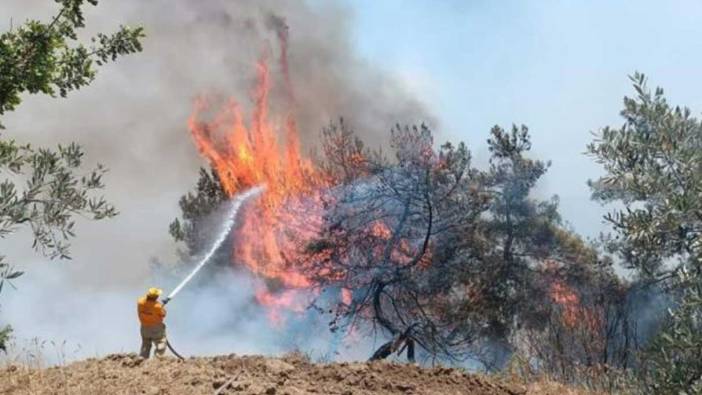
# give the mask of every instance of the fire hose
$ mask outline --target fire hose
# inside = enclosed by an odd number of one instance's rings
[[[162,301],[164,306],[170,302],[181,290],[209,261],[225,240],[231,231],[236,221],[237,214],[241,206],[249,199],[261,193],[265,188],[265,186],[258,186],[236,196],[231,202],[231,206],[228,212],[228,220],[224,225],[223,229],[221,230],[217,239],[212,245],[209,251],[203,257],[195,267]],[[184,359],[173,347],[167,339],[166,344],[169,350],[177,357],[182,360]]]
[[[176,351],[168,340],[166,340],[166,344],[168,348],[178,359],[182,360],[186,359]]]

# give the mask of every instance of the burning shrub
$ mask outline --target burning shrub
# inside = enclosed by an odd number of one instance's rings
[[[636,330],[636,323],[632,317],[631,302],[628,297],[630,288],[613,276],[601,276],[587,280],[575,279],[566,280],[562,268],[550,267],[544,268],[543,285],[548,290],[547,299],[543,301],[547,314],[538,328],[528,328],[517,334],[517,342],[521,353],[530,360],[532,372],[549,376],[562,382],[594,385],[593,379],[599,387],[605,384],[602,380],[610,370],[627,369],[633,362],[640,338]]]

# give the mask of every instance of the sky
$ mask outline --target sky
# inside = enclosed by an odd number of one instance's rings
[[[601,168],[584,153],[595,132],[605,126],[621,126],[622,97],[634,93],[627,76],[639,70],[649,76],[649,86],[663,86],[670,102],[690,107],[695,115],[702,111],[701,81],[702,59],[702,1],[619,1],[605,0],[583,1],[459,1],[345,0],[353,10],[353,41],[360,54],[370,62],[396,74],[426,103],[439,121],[438,140],[466,141],[479,163],[485,164],[487,154],[486,139],[492,125],[526,124],[532,133],[534,158],[552,160],[552,167],[539,184],[537,194],[546,197],[556,194],[560,197],[562,215],[579,233],[591,237],[608,229],[601,219],[606,209],[591,201],[586,181],[601,174]]]

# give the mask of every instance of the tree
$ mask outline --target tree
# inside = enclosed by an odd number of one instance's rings
[[[692,276],[685,269],[677,273],[679,282],[686,284],[676,308],[670,312],[669,319],[661,331],[648,346],[642,362],[641,376],[646,387],[652,392],[661,394],[702,393],[702,280],[697,276]]]
[[[140,41],[144,36],[142,27],[132,28],[123,26],[116,32],[110,35],[100,33],[91,39],[91,45],[87,47],[78,41],[77,31],[85,26],[83,11],[85,4],[98,5],[98,0],[54,0],[60,7],[58,13],[48,24],[35,20],[29,20],[25,24],[0,35],[0,115],[13,110],[21,103],[21,94],[26,93],[34,94],[41,93],[54,96],[58,93],[62,97],[66,97],[69,91],[78,89],[89,84],[96,76],[95,65],[100,66],[107,62],[116,60],[119,56],[141,51],[142,47]]]
[[[618,250],[624,258],[623,262],[648,279],[659,280],[675,277],[672,273],[685,267],[696,275],[702,274],[700,255],[702,244],[700,237],[702,230],[702,201],[698,198],[702,187],[702,125],[687,108],[671,107],[665,99],[663,89],[657,88],[653,93],[647,88],[645,76],[638,73],[630,77],[637,94],[637,99],[625,97],[622,115],[626,123],[620,128],[605,127],[588,147],[588,151],[604,168],[606,175],[590,183],[594,199],[604,203],[618,202],[624,209],[612,211],[605,217],[619,237]]]
[[[426,127],[396,127],[392,130],[391,147],[396,156],[393,161],[372,160],[365,156],[357,156],[355,161],[342,160],[339,154],[350,151],[342,147],[324,150],[326,163],[343,163],[355,167],[355,171],[341,171],[344,182],[331,190],[322,228],[315,239],[303,241],[302,263],[292,263],[299,267],[304,267],[308,276],[322,289],[342,289],[352,293],[351,299],[333,308],[335,317],[330,324],[333,329],[363,321],[394,338],[375,354],[385,356],[384,348],[395,349],[396,340],[412,340],[406,345],[411,358],[414,341],[432,357],[462,358],[473,340],[479,335],[482,322],[477,317],[471,320],[458,318],[475,311],[462,289],[457,288],[458,254],[465,254],[461,264],[468,266],[473,262],[467,251],[456,248],[458,244],[468,247],[467,237],[479,244],[476,231],[479,217],[487,208],[488,197],[484,190],[482,173],[470,167],[470,155],[464,144],[454,146],[448,143],[436,151],[430,130]],[[325,145],[348,144],[352,141],[331,130],[326,136]],[[347,179],[347,174],[358,174],[357,178]],[[357,171],[365,167],[371,172]]]
[[[201,168],[195,191],[182,196],[179,203],[183,218],[177,218],[169,225],[169,232],[176,242],[184,242],[187,249],[182,255],[189,256],[195,256],[208,246],[209,237],[208,227],[202,222],[219,207],[228,198],[214,169],[207,170]]]
[[[702,308],[699,297],[699,285],[702,280],[702,203],[699,198],[702,187],[702,123],[692,116],[689,109],[669,106],[662,88],[648,89],[644,74],[637,73],[630,77],[637,94],[635,98],[625,97],[622,114],[625,124],[618,128],[604,127],[587,151],[605,168],[606,175],[590,183],[595,200],[605,203],[618,203],[623,209],[611,211],[606,217],[617,234],[610,247],[620,254],[623,263],[634,269],[645,282],[664,282],[678,294],[677,307],[672,313],[667,326],[661,333],[645,358],[656,371],[644,369],[642,373],[651,373],[653,378],[643,378],[660,393],[681,393],[699,385],[702,369],[700,363],[700,316]]]
[[[0,167],[7,176],[0,184],[0,237],[6,237],[20,227],[29,227],[34,235],[33,248],[50,258],[69,258],[69,239],[74,236],[75,215],[87,216],[97,220],[114,216],[118,211],[102,197],[93,194],[103,187],[102,177],[106,170],[102,165],[87,171],[82,167],[84,151],[75,143],[51,149],[18,144],[15,140],[3,137],[0,141]],[[97,5],[97,0],[56,0],[60,7],[56,16],[48,23],[31,20],[0,35],[0,115],[16,109],[25,93],[67,96],[68,92],[85,86],[95,78],[96,68],[123,55],[141,51],[142,28],[121,27],[117,32],[110,35],[99,33],[88,47],[78,41],[77,31],[85,26],[83,11],[85,4]],[[0,291],[3,284],[21,276],[22,272],[15,270],[0,255]],[[0,348],[2,348],[9,333],[7,329],[0,331]],[[27,180],[23,186],[16,180]]]
[[[504,314],[492,325],[498,337],[505,338],[511,329],[515,315],[521,315],[520,321],[526,321],[526,312],[539,305],[531,303],[530,292],[535,281],[533,268],[546,258],[555,258],[556,230],[561,221],[557,209],[558,200],[554,197],[551,201],[538,201],[529,195],[538,181],[546,172],[550,164],[525,157],[532,147],[527,126],[514,127],[508,132],[498,126],[492,128],[490,137],[487,142],[491,155],[488,176],[492,198],[486,226],[487,238],[491,240],[490,247],[485,253],[485,259],[490,261],[489,269],[493,274],[493,282],[485,285],[485,290],[494,304],[494,308],[502,310]]]

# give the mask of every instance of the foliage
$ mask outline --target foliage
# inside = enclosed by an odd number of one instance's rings
[[[590,182],[595,200],[605,203],[618,202],[625,207],[608,214],[606,218],[612,225],[619,237],[617,249],[622,255],[625,263],[647,278],[657,279],[673,277],[671,273],[685,266],[694,274],[699,274],[702,267],[698,258],[701,246],[700,233],[702,229],[702,202],[699,198],[702,187],[702,123],[691,115],[690,109],[670,106],[665,99],[663,90],[657,87],[653,93],[647,88],[645,76],[638,73],[631,77],[637,97],[624,99],[624,109],[621,113],[625,120],[625,125],[616,129],[605,127],[593,143],[588,146],[588,151],[604,168],[606,175],[598,180]]]
[[[382,151],[374,151],[366,147],[364,143],[344,121],[341,117],[338,122],[332,122],[326,127],[322,129],[320,140],[322,155],[317,162],[323,173],[336,184],[346,184],[372,173],[380,171],[384,161]]]
[[[488,197],[483,187],[484,180],[481,173],[470,167],[470,155],[464,144],[454,146],[448,143],[435,150],[431,131],[426,127],[404,127],[396,126],[391,133],[391,148],[395,155],[394,161],[380,161],[367,158],[355,161],[363,166],[371,162],[372,173],[355,172],[362,175],[352,181],[345,178],[332,192],[330,208],[324,217],[322,230],[317,238],[308,243],[302,257],[312,279],[323,288],[341,288],[352,291],[353,296],[349,304],[340,304],[334,309],[335,317],[331,324],[332,330],[361,318],[394,337],[411,331],[410,337],[431,355],[460,358],[481,330],[480,321],[457,319],[469,305],[455,285],[457,266],[453,256],[459,250],[454,247],[460,235],[465,241],[476,234],[478,218],[487,207]],[[326,163],[339,163],[336,153],[346,150],[326,150]],[[327,145],[340,140],[338,136],[328,135]]]
[[[209,241],[208,237],[207,227],[204,222],[209,215],[214,212],[227,197],[217,174],[212,168],[209,172],[201,167],[195,191],[188,193],[180,198],[179,204],[183,218],[177,218],[169,225],[169,232],[174,239],[179,242],[184,242],[187,248],[187,255],[192,256],[202,251]]]
[[[642,380],[650,391],[660,394],[702,393],[702,279],[682,270],[678,275],[678,280],[686,285],[679,303],[676,309],[670,311],[670,316],[667,324],[648,347],[641,372]]]
[[[10,338],[10,336],[12,332],[12,328],[10,326],[6,326],[2,328],[0,328],[0,351],[7,352],[6,344]]]
[[[65,97],[69,91],[75,90],[87,85],[95,78],[96,72],[95,65],[100,66],[107,62],[116,60],[119,56],[141,51],[140,39],[144,37],[142,27],[132,28],[123,26],[116,32],[110,35],[100,33],[91,39],[91,46],[86,46],[78,41],[78,30],[85,27],[83,8],[86,3],[97,5],[97,0],[55,0],[60,6],[59,12],[48,24],[35,20],[29,20],[25,24],[0,35],[0,115],[13,110],[21,103],[21,93],[40,93]]]
[[[521,328],[544,331],[554,303],[547,294],[553,276],[540,269],[547,262],[555,262],[557,274],[576,284],[580,280],[595,284],[596,273],[611,269],[607,263],[602,263],[594,249],[560,224],[556,198],[543,201],[530,196],[533,189],[550,164],[528,158],[531,143],[527,127],[493,128],[488,143],[492,157],[486,172],[471,167],[471,155],[464,143],[435,147],[432,132],[426,127],[394,127],[391,132],[391,159],[366,147],[342,120],[323,129],[316,166],[333,187],[321,192],[320,199],[324,208],[321,225],[311,240],[309,231],[290,229],[290,240],[300,251],[284,258],[289,265],[303,271],[313,284],[331,292],[346,292],[351,298],[328,307],[328,292],[320,294],[317,307],[334,315],[329,326],[334,331],[361,320],[396,340],[409,338],[420,346],[425,356],[460,359],[477,354],[476,342],[501,343],[508,354],[510,333]],[[177,241],[184,241],[190,254],[197,253],[207,239],[206,219],[225,197],[215,172],[201,170],[196,190],[181,198],[182,217],[172,223],[170,231]],[[484,361],[486,366],[499,367],[504,361]]]
[[[529,369],[535,373],[547,375],[564,383],[581,384],[584,379],[595,379],[598,371],[603,374],[602,379],[614,371],[628,369],[634,360],[639,338],[635,319],[631,288],[610,271],[598,269],[574,275],[565,275],[564,271],[546,267],[537,283],[549,290],[551,300],[544,300],[542,304],[547,312],[538,327],[525,328],[517,333],[515,342],[519,345],[519,353],[529,356],[533,365]]]
[[[397,338],[411,327],[411,336],[430,356],[447,358],[478,357],[489,367],[499,367],[505,361],[489,361],[476,354],[475,343],[500,344],[509,349],[509,333],[523,326],[544,330],[544,319],[553,303],[547,299],[548,278],[539,268],[545,261],[557,261],[561,274],[591,280],[594,272],[606,270],[607,264],[598,266],[598,253],[560,225],[556,199],[541,201],[530,196],[531,191],[548,167],[547,163],[525,157],[531,146],[527,127],[514,127],[508,132],[498,127],[493,128],[488,143],[492,157],[487,172],[470,167],[470,154],[465,145],[446,144],[435,150],[431,133],[426,127],[395,127],[392,132],[392,151],[397,154],[393,161],[378,161],[358,152],[356,161],[342,160],[336,156],[349,150],[324,148],[323,163],[344,163],[359,170],[336,171],[344,181],[335,190],[320,238],[309,244],[304,259],[312,274],[321,273],[315,280],[321,286],[354,290],[351,305],[339,304],[331,328],[360,319],[366,320]],[[354,140],[340,138],[339,132],[324,135],[324,147]],[[347,174],[358,174],[349,181]],[[493,347],[487,354],[497,355]]]
[[[567,383],[560,379],[538,370],[534,370],[533,363],[523,356],[516,353],[511,356],[506,368],[497,375],[507,382],[519,384],[528,389],[527,394],[586,394],[591,395],[614,394],[647,394],[651,392],[643,392],[635,377],[631,371],[618,369],[605,365],[590,367],[578,366],[568,373],[573,377],[572,382]]]
[[[702,281],[702,203],[699,198],[702,187],[702,123],[691,115],[690,109],[670,106],[661,87],[652,91],[647,87],[645,75],[637,73],[630,77],[637,94],[636,98],[625,98],[622,114],[626,122],[619,128],[604,128],[593,143],[588,146],[588,151],[605,169],[607,175],[591,183],[594,198],[605,203],[617,202],[624,207],[607,215],[606,219],[612,224],[617,236],[609,245],[610,249],[619,253],[623,262],[633,269],[645,280],[665,283],[677,297],[677,307],[672,310],[667,325],[642,357],[643,367],[643,380],[655,393],[697,393],[701,391],[702,355],[700,285]]]
[[[6,175],[0,183],[0,237],[6,237],[21,227],[28,227],[34,235],[33,249],[51,258],[69,258],[69,239],[74,237],[74,216],[85,216],[97,220],[114,216],[118,213],[104,198],[93,196],[94,192],[103,188],[102,177],[107,170],[101,165],[87,172],[82,167],[84,152],[75,142],[55,149],[38,148],[6,138],[0,139],[0,170]],[[141,51],[142,28],[121,27],[116,33],[109,35],[101,33],[91,39],[91,46],[86,46],[78,41],[78,30],[86,26],[82,10],[86,3],[96,5],[98,0],[56,0],[59,6],[56,16],[48,23],[31,20],[0,35],[0,115],[16,109],[25,93],[67,96],[68,92],[86,86],[95,78],[96,68],[123,55]],[[22,275],[21,271],[14,270],[0,255],[0,286]],[[9,333],[8,329],[0,334],[0,347]]]
[[[537,160],[533,160],[526,157],[532,146],[527,126],[514,127],[508,132],[496,125],[491,131],[491,136],[488,140],[488,147],[491,154],[488,176],[489,188],[492,198],[486,221],[486,237],[490,242],[487,250],[483,253],[488,264],[481,269],[489,268],[491,282],[484,285],[484,296],[493,305],[491,309],[504,312],[498,321],[493,323],[493,329],[499,337],[506,337],[516,314],[522,315],[521,321],[525,321],[533,306],[527,294],[534,283],[532,262],[546,259],[554,250],[556,231],[560,218],[557,209],[557,198],[547,201],[538,201],[530,197],[530,193],[538,181],[546,172],[550,164]]]
[[[80,174],[84,152],[75,142],[53,150],[18,144],[14,139],[0,139],[0,166],[8,177],[0,183],[0,236],[5,237],[22,225],[30,227],[34,235],[33,247],[52,258],[68,258],[68,239],[74,236],[74,216],[86,214],[97,220],[116,215],[115,209],[102,198],[91,196],[91,192],[103,187],[102,177],[106,170],[100,165],[84,174]],[[93,44],[89,48],[78,42],[77,31],[85,26],[83,11],[85,3],[96,5],[97,0],[56,0],[60,7],[56,16],[48,24],[33,20],[0,35],[0,115],[15,109],[21,102],[20,94],[27,92],[66,96],[68,91],[78,89],[92,81],[96,73],[95,67],[120,56],[141,50],[142,28],[123,28],[111,35],[99,34],[91,40]],[[20,274],[3,265],[4,280],[15,278]],[[25,179],[26,183],[22,189],[16,181]]]

